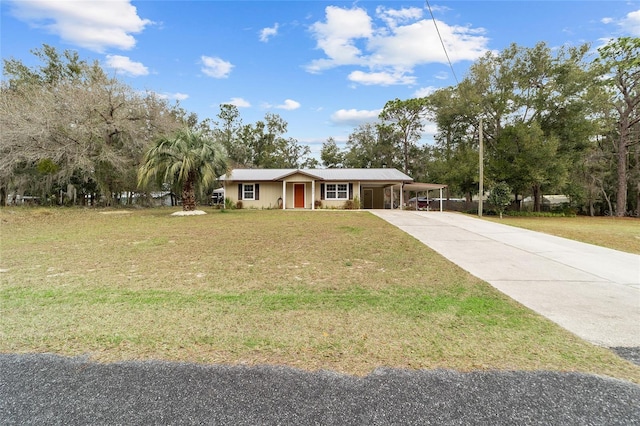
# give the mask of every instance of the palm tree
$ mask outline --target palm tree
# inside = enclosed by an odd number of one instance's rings
[[[193,211],[196,207],[196,188],[202,193],[211,187],[217,178],[228,171],[227,156],[219,143],[199,132],[195,132],[189,129],[181,129],[172,137],[164,137],[158,140],[155,145],[148,150],[144,156],[142,164],[138,172],[138,185],[145,188],[152,180],[156,181],[160,180],[182,188],[182,203],[183,211]]]

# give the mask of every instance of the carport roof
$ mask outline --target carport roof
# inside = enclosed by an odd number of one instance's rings
[[[409,183],[404,185],[403,188],[404,190],[413,191],[425,191],[429,190],[442,189],[447,187],[448,186],[444,184],[422,183],[416,182],[414,183]]]

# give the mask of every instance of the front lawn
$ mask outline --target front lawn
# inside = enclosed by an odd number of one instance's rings
[[[443,368],[466,371],[478,369],[582,371],[628,379],[640,383],[640,368],[580,339],[494,290],[398,229],[364,211],[210,211],[205,216],[171,217],[169,209],[115,211],[111,210],[3,208],[0,212],[0,352],[51,352],[67,355],[87,354],[97,361],[151,359],[234,364],[282,364],[310,370],[325,369],[364,375],[379,366],[428,369]]]
[[[623,218],[609,217],[589,217],[585,216],[569,217],[542,217],[506,216],[502,219],[492,216],[485,216],[482,218],[503,224],[510,225],[584,242],[631,253],[640,254],[640,219],[627,217]]]

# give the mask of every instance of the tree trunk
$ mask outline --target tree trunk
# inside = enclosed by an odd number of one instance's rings
[[[622,130],[618,144],[617,167],[617,177],[618,183],[617,187],[616,208],[615,214],[617,217],[621,217],[625,216],[627,201],[627,151],[626,136],[624,130],[624,126],[620,130]]]
[[[407,137],[405,136],[403,143],[403,147],[404,167],[404,173],[407,174],[409,173],[408,168],[409,170],[409,152],[408,154],[409,148],[409,142]]]
[[[607,194],[604,188],[604,183],[601,183],[601,190],[604,197],[607,203],[609,209],[608,210],[608,215],[605,211],[605,215],[608,216],[613,216],[614,214],[610,198]]]
[[[194,211],[196,208],[195,190],[194,185],[194,180],[190,173],[189,177],[183,186],[182,193],[182,205],[183,211]]]
[[[636,217],[640,217],[640,148],[636,146],[635,153],[635,170],[633,174],[636,184],[635,211],[632,207],[632,214],[636,216]],[[640,126],[638,129],[638,142],[640,142]]]
[[[540,190],[540,186],[538,185],[534,185],[532,189],[533,189],[534,207],[534,211],[536,212],[540,212],[541,210],[541,202],[540,197],[541,199]]]
[[[640,217],[640,183],[639,181],[637,185],[636,200],[636,216],[639,217]]]

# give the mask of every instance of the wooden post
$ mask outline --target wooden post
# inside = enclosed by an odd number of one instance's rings
[[[479,193],[478,212],[478,216],[482,218],[483,212],[483,201],[484,187],[483,182],[484,178],[483,157],[483,132],[482,117],[480,117],[479,122]]]

